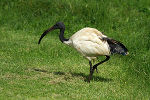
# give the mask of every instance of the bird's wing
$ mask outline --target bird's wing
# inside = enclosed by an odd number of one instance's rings
[[[109,47],[107,42],[102,40],[102,37],[107,37],[105,36],[100,32],[95,29],[91,28],[85,28],[75,33],[71,38],[72,39],[74,48],[75,48],[81,53],[86,56],[93,56],[91,57],[102,55],[109,55],[110,53]]]

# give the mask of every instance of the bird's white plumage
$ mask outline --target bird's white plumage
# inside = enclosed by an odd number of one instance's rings
[[[72,46],[85,57],[89,60],[95,59],[97,56],[104,55],[110,55],[110,50],[109,46],[107,42],[102,40],[103,37],[108,37],[104,35],[101,32],[96,29],[92,28],[84,28],[80,30],[74,34],[70,37],[69,41],[65,42],[64,43],[68,45]]]

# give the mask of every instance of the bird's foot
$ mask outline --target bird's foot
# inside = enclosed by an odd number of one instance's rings
[[[97,67],[95,68],[97,73],[98,73],[98,71]]]
[[[93,66],[93,71],[96,69],[97,74],[98,72],[97,66]]]

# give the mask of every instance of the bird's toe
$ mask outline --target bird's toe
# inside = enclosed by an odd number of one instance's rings
[[[96,71],[98,74],[98,69],[96,67]]]

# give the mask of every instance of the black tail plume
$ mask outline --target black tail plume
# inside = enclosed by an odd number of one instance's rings
[[[107,38],[103,38],[104,41],[105,39],[108,43],[110,48],[111,54],[115,54],[115,53],[123,55],[127,55],[128,53],[128,49],[120,42],[113,39]]]

